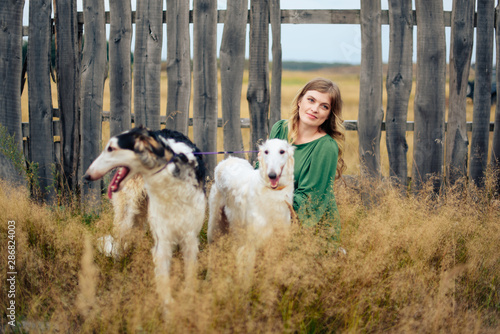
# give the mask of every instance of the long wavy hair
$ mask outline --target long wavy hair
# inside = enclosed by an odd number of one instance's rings
[[[337,142],[339,149],[336,175],[336,179],[340,178],[346,167],[343,157],[344,153],[345,133],[345,129],[343,125],[342,110],[342,106],[343,104],[339,87],[329,79],[321,78],[317,78],[308,82],[296,95],[292,102],[291,111],[291,115],[288,122],[289,131],[288,132],[288,139],[290,143],[293,143],[296,139],[298,135],[298,125],[300,120],[299,111],[299,103],[307,91],[316,91],[329,94],[331,101],[331,111],[327,119],[320,127],[323,131],[331,137]]]

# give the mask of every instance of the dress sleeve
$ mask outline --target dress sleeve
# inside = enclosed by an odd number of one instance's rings
[[[294,194],[294,208],[298,213],[302,221],[309,221],[315,225],[323,216],[330,205],[332,200],[334,201],[333,188],[337,165],[338,155],[338,147],[336,141],[332,140],[330,141],[325,141],[316,147],[304,166],[301,179],[297,180],[297,188]]]
[[[285,130],[285,120],[280,120],[274,124],[271,130],[269,135],[269,139],[277,138],[280,139],[287,139],[287,134]]]

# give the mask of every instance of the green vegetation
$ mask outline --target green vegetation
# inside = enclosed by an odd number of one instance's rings
[[[0,124],[0,153],[8,159],[10,160],[16,172],[23,176],[29,188],[32,192],[33,196],[38,196],[40,193],[38,170],[38,163],[27,161],[22,151],[18,147],[13,136],[9,135],[7,128]]]

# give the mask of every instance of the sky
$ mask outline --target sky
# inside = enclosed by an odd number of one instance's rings
[[[283,61],[301,61],[331,63],[340,63],[359,64],[361,60],[361,34],[359,25],[331,24],[282,24],[281,31],[282,57]],[[360,9],[360,0],[281,0],[281,9]],[[389,25],[382,25],[382,59],[385,64],[388,60],[389,48]],[[219,50],[223,31],[223,24],[218,24],[218,31],[217,35],[218,45],[217,50]],[[443,0],[443,8],[447,11],[452,11],[452,0]],[[166,60],[166,30],[164,30],[164,38],[162,54],[162,58]],[[447,59],[449,59],[449,47],[450,29],[449,26],[446,30],[447,48]],[[29,0],[25,2],[25,18],[24,25],[28,24],[28,14]],[[218,9],[226,9],[227,0],[218,0]],[[413,60],[416,61],[416,29],[414,29],[414,51]],[[388,0],[381,0],[382,10],[388,9]],[[81,11],[83,0],[77,0],[78,10]],[[108,0],[105,0],[105,9],[109,10]],[[135,10],[135,0],[132,0],[132,10]],[[248,28],[247,30],[247,58],[248,56]],[[135,44],[132,40],[132,49]],[[413,8],[415,8],[414,0],[413,1]],[[473,63],[475,57],[473,52]],[[192,0],[190,0],[192,9]]]

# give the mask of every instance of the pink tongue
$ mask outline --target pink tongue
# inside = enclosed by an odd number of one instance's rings
[[[109,185],[108,190],[108,198],[111,199],[112,197],[112,193],[117,191],[119,189],[119,185],[129,172],[129,169],[125,167],[120,167],[116,172],[113,177]]]
[[[279,178],[275,178],[277,179],[270,179],[271,186],[272,188],[276,188],[278,184],[279,180]]]

